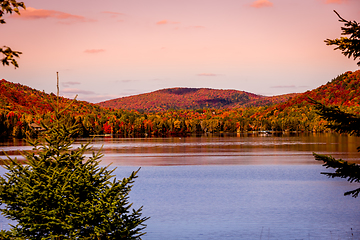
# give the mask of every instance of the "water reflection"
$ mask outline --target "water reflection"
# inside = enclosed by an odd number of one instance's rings
[[[123,139],[107,137],[93,139],[92,146],[95,151],[101,149],[104,154],[102,164],[106,165],[112,162],[116,166],[123,166],[116,169],[114,173],[118,179],[127,176],[139,166],[143,166],[129,198],[136,208],[144,206],[144,216],[151,216],[143,240],[155,240],[159,239],[182,240],[188,239],[197,240],[222,239],[230,240],[247,239],[360,239],[359,218],[359,199],[344,197],[342,193],[359,187],[356,183],[351,184],[344,179],[329,179],[319,173],[325,171],[320,162],[315,161],[312,152],[331,154],[335,157],[358,162],[359,155],[356,151],[360,138],[330,134],[300,134],[298,135],[272,136],[263,137],[250,135],[230,136],[208,136],[204,137]],[[0,149],[13,157],[20,151],[33,149],[23,141],[0,142]],[[1,229],[9,229],[8,220],[0,216]],[[79,139],[75,142],[74,147],[85,143],[90,139]],[[4,169],[0,168],[0,175],[4,174]]]
[[[359,163],[359,155],[356,149],[360,142],[358,137],[340,135],[327,133],[328,134],[306,134],[271,136],[245,135],[213,136],[209,136],[178,138],[123,138],[101,137],[92,139],[91,145],[94,151],[101,150],[104,155],[102,159],[102,164],[106,164],[113,163],[114,165],[131,166],[151,166],[174,165],[237,165],[302,164],[322,164],[314,160],[312,153],[326,154],[349,161]],[[0,143],[0,149],[12,157],[22,158],[18,151],[29,151],[33,148],[27,145],[25,141],[19,140]],[[73,147],[78,147],[91,139],[77,139]],[[90,151],[86,156],[91,156]]]

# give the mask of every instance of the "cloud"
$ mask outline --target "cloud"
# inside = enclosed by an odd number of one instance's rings
[[[168,23],[168,21],[166,20],[163,20],[159,21],[155,24],[159,25],[163,25]]]
[[[62,82],[62,86],[65,87],[69,87],[71,85],[78,85],[82,83],[78,82],[68,81],[70,82]]]
[[[119,22],[123,22],[123,20],[118,18],[125,16],[125,14],[119,12],[107,11],[103,11],[102,13],[109,15],[110,15],[111,18],[118,19],[117,21]]]
[[[348,0],[326,0],[325,3],[328,4],[332,4],[333,3],[338,4],[342,4],[346,2]]]
[[[69,88],[61,91],[60,92],[63,97],[72,99],[74,98],[74,94],[81,95],[77,97],[77,100],[90,102],[91,103],[97,103],[108,100],[114,99],[125,96],[123,95],[103,94],[96,93],[91,91],[87,91],[76,89]]]
[[[81,90],[76,88],[66,88],[62,90],[61,89],[61,93],[70,94],[68,93],[79,94],[89,95],[93,95],[96,93],[92,91]]]
[[[105,49],[88,49],[83,52],[93,54],[104,52],[105,52]]]
[[[40,9],[36,9],[31,7],[27,7],[26,10],[22,10],[20,11],[21,15],[15,14],[14,13],[11,17],[24,19],[33,20],[42,19],[46,19],[51,18],[61,20],[60,22],[63,23],[84,22],[89,22],[94,21],[96,20],[89,19],[79,15],[75,15],[59,11],[51,10]]]
[[[251,7],[258,8],[268,7],[272,7],[273,5],[273,3],[268,0],[257,0],[251,4]]]
[[[277,86],[273,86],[270,88],[298,88],[294,85],[278,85]]]
[[[204,29],[205,27],[200,25],[186,26],[179,26],[181,23],[180,22],[164,20],[162,20],[157,22],[156,21],[156,25],[160,25],[177,24],[179,25],[175,27],[174,30],[184,29],[188,30],[189,29]]]
[[[166,20],[162,20],[155,23],[158,25],[162,25],[171,24],[179,24],[179,22],[175,22]]]
[[[120,80],[120,82],[125,83],[139,81],[137,80]]]
[[[201,74],[197,74],[197,76],[202,76],[209,77],[220,76],[218,74],[208,73],[199,73]]]
[[[94,96],[89,96],[81,97],[81,100],[87,101],[93,103],[97,103],[101,102],[118,98],[123,97],[123,95],[119,95],[103,94],[104,95],[99,94]]]
[[[121,80],[117,80],[111,81],[111,84],[115,84],[128,83],[132,83],[137,82],[140,80],[128,79],[125,79]]]

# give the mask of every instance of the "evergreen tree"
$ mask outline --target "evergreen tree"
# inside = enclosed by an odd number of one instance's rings
[[[51,126],[43,125],[46,130],[41,144],[39,140],[28,141],[34,147],[33,151],[25,153],[26,165],[21,164],[18,160],[8,157],[4,166],[7,171],[4,176],[0,178],[0,202],[3,206],[0,210],[7,218],[17,222],[10,231],[1,231],[0,239],[141,239],[142,231],[145,227],[144,223],[148,218],[141,217],[142,207],[136,210],[132,209],[132,205],[129,201],[129,194],[138,171],[134,172],[128,177],[117,181],[112,174],[114,170],[99,165],[99,160],[103,155],[99,152],[93,152],[91,157],[85,158],[84,154],[91,149],[88,144],[82,145],[76,149],[72,149],[73,137],[78,129],[77,125],[68,126],[63,113],[66,109],[59,111],[56,106],[54,120]]]
[[[350,135],[360,136],[360,117],[340,110],[337,106],[326,106],[318,102],[311,100],[314,103],[319,115],[330,123],[327,127],[339,133],[352,134]],[[322,155],[314,153],[315,159],[324,162],[324,166],[335,169],[335,172],[323,172],[322,174],[326,175],[332,178],[338,177],[342,178],[346,178],[350,182],[360,182],[360,165],[354,163],[350,163],[341,159],[336,159],[331,156]],[[345,192],[344,196],[345,195],[351,195],[356,198],[360,192],[360,188],[351,191]],[[357,147],[358,151],[360,151],[360,147]]]
[[[334,45],[338,46],[333,50],[341,50],[343,54],[349,58],[353,57],[355,61],[358,58],[360,58],[360,24],[355,21],[350,21],[346,20],[339,15],[336,11],[334,11],[337,15],[339,17],[339,21],[344,23],[344,27],[341,28],[342,32],[341,35],[349,35],[349,37],[342,37],[338,39],[326,39],[325,41],[327,45]],[[360,66],[360,60],[357,64]]]
[[[311,102],[314,103],[319,115],[324,119],[328,121],[329,123],[327,127],[339,133],[343,133],[358,136],[360,136],[360,116],[344,112],[336,106],[326,106],[314,100],[310,99]],[[336,49],[341,50],[344,55],[350,58],[352,55],[355,61],[360,55],[360,25],[355,21],[348,21],[344,19],[335,11],[334,11],[340,19],[339,21],[344,23],[345,27],[342,27],[342,35],[350,35],[350,37],[342,37],[339,39],[332,40],[328,39],[324,41],[329,45],[337,45]],[[346,178],[350,182],[360,182],[360,165],[348,162],[341,159],[336,159],[330,156],[321,155],[314,153],[315,159],[324,162],[324,166],[327,168],[334,168],[335,172],[331,173],[327,172],[321,173],[333,178],[337,177]],[[351,195],[356,198],[360,192],[360,187],[354,190],[346,192],[344,195]],[[356,149],[360,152],[360,146]],[[357,63],[360,67],[360,62]]]

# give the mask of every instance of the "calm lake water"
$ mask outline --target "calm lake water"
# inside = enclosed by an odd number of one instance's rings
[[[96,138],[92,144],[95,151],[101,148],[105,155],[102,159],[102,165],[113,164],[117,178],[122,178],[130,175],[131,171],[141,168],[130,196],[130,200],[135,207],[144,206],[143,215],[152,217],[147,221],[146,235],[143,240],[176,239],[204,240],[215,239],[233,240],[247,239],[360,239],[360,199],[344,196],[343,192],[357,188],[359,184],[349,183],[344,179],[330,179],[320,173],[324,171],[332,171],[321,166],[321,162],[315,161],[312,152],[332,155],[337,158],[360,163],[356,147],[360,145],[360,138],[328,134],[303,134],[299,135],[265,136],[250,135],[228,136],[210,136],[179,138],[148,138],[138,139]],[[32,150],[19,140],[0,143],[0,149],[14,157],[19,156],[18,150]],[[2,228],[7,229],[7,219],[0,218]],[[78,139],[76,146],[89,139]]]

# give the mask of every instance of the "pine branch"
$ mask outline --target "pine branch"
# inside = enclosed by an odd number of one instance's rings
[[[346,161],[341,160],[343,159],[336,159],[331,156],[322,155],[314,153],[313,153],[315,160],[322,161],[324,162],[323,166],[327,168],[332,168],[336,169],[334,173],[328,172],[324,172],[320,173],[323,174],[331,178],[339,177],[342,178],[346,178],[350,183],[355,182],[360,182],[360,166],[357,164],[353,163],[349,163]],[[351,195],[356,198],[360,192],[360,188],[357,189],[352,191],[350,191],[345,193],[344,195]]]
[[[328,45],[334,45],[338,46],[333,50],[339,50],[343,52],[341,53],[349,58],[353,57],[354,59],[355,60],[360,57],[360,24],[355,21],[350,21],[346,20],[343,18],[334,10],[334,11],[339,18],[340,22],[344,23],[344,27],[341,27],[342,32],[341,35],[351,35],[348,37],[342,37],[337,39],[331,40],[333,39],[326,39],[325,42]],[[360,61],[356,64],[360,66]]]
[[[329,122],[330,123],[325,126],[339,133],[347,133],[351,135],[360,136],[360,117],[350,113],[347,113],[343,111],[337,106],[326,106],[323,104],[311,98],[309,98],[309,102],[314,104],[316,109],[317,110],[319,115],[325,120]]]
[[[345,196],[350,195],[352,195],[352,197],[356,198],[356,196],[357,198],[360,192],[360,188],[350,191],[344,193]]]

